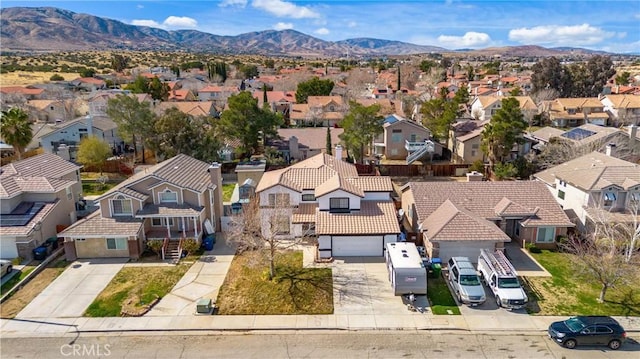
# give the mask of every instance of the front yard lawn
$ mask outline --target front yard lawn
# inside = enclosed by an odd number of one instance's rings
[[[439,276],[438,278],[427,278],[427,294],[431,308],[433,314],[440,315],[449,315],[451,310],[451,314],[457,315],[461,314],[455,300],[452,296],[447,284],[443,277]]]
[[[530,304],[526,307],[529,312],[538,315],[602,315],[625,316],[640,316],[640,286],[633,282],[608,289],[605,302],[600,304],[597,300],[601,287],[597,281],[583,277],[572,263],[571,254],[544,250],[540,253],[532,255],[553,277],[531,277],[525,278],[529,288]],[[629,274],[629,278],[638,278],[639,272]],[[636,267],[636,271],[640,271],[640,268]]]
[[[125,267],[118,273],[87,309],[84,314],[86,317],[107,317],[120,316],[123,306],[129,311],[141,310],[147,306],[157,298],[161,298],[169,292],[182,277],[191,266],[186,264],[179,264],[175,266],[163,266]]]
[[[238,315],[255,314],[259,315],[298,314],[333,314],[333,285],[332,272],[330,268],[306,268],[302,267],[303,257],[302,251],[288,251],[280,253],[276,259],[276,277],[272,280],[268,280],[268,261],[261,251],[249,251],[235,256],[217,298],[216,305],[219,309],[219,314],[230,315]]]
[[[222,190],[223,202],[227,202],[231,201],[231,198],[236,185],[235,183],[232,183],[228,184],[223,184],[222,186]]]

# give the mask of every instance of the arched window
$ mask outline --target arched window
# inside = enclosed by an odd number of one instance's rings
[[[177,196],[177,192],[172,191],[168,189],[165,189],[165,190],[159,193],[159,199],[160,203],[177,203],[178,201]]]

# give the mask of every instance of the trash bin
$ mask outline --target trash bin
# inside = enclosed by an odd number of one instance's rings
[[[213,249],[214,248],[215,240],[215,235],[211,234],[212,235],[207,235],[203,240],[203,246],[206,251],[209,251]]]
[[[432,276],[433,278],[437,278],[440,277],[441,273],[441,264],[439,263],[432,263],[431,267],[432,271]]]
[[[48,253],[48,251],[47,247],[43,246],[39,246],[39,247],[33,249],[33,255],[35,260],[43,260],[47,257]]]
[[[48,245],[46,246],[50,246],[51,251],[55,251],[57,249],[59,245],[58,238],[56,237],[50,237],[44,242]]]

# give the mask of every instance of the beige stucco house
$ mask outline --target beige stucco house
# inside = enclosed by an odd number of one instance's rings
[[[604,106],[598,98],[558,98],[544,106],[552,125],[556,127],[574,127],[586,124],[592,124],[602,126],[607,126],[608,122],[609,116],[604,110]]]
[[[483,161],[485,156],[481,149],[482,132],[485,124],[490,121],[464,120],[452,125],[449,132],[448,147],[451,152],[452,162],[457,163],[472,163],[476,161]]]
[[[423,145],[426,141],[431,139],[431,132],[423,126],[415,122],[394,114],[386,117],[383,124],[383,133],[376,137],[373,142],[374,155],[384,156],[385,159],[394,160],[404,160],[413,152],[415,147]],[[442,146],[434,146],[434,152],[438,148],[437,156],[442,154]]]
[[[402,224],[406,232],[416,234],[419,241],[423,241],[429,256],[442,258],[443,262],[454,256],[465,256],[473,259],[478,257],[481,249],[493,250],[503,248],[505,242],[515,240],[521,243],[533,243],[542,248],[555,248],[556,238],[567,233],[567,229],[575,226],[567,216],[543,184],[535,181],[504,181],[500,182],[478,181],[469,182],[410,182],[402,188],[402,208],[405,214]]]
[[[81,167],[63,159],[57,155],[45,153],[6,165],[1,167],[0,180],[0,258],[11,259],[18,257],[25,259],[32,259],[32,250],[51,237],[56,237],[59,226],[68,226],[77,220],[77,203],[82,199],[82,188],[79,172]]]
[[[348,110],[348,106],[341,96],[309,96],[306,104],[293,104],[291,108],[290,119],[292,125],[313,126],[335,127],[344,117]]]
[[[220,164],[211,165],[188,156],[181,154],[137,173],[119,185],[96,199],[100,207],[98,211],[68,228],[60,234],[64,239],[67,259],[99,257],[121,257],[138,258],[144,249],[147,241],[156,240],[164,241],[163,255],[180,255],[180,242],[186,238],[201,239],[204,232],[211,234],[220,229],[220,218],[222,214],[222,181]]]

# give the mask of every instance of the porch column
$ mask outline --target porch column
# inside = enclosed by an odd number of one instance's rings
[[[167,234],[167,238],[171,239],[170,228],[168,218],[164,218],[164,220],[166,224]]]
[[[186,238],[186,229],[184,217],[181,217],[182,226],[183,238]]]
[[[198,232],[197,221],[196,222],[197,217],[193,217],[194,233],[195,238],[198,238],[199,234]]]

